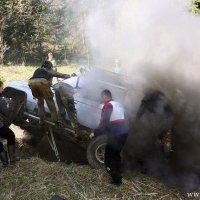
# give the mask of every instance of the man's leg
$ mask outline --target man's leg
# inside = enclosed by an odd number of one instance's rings
[[[116,148],[110,147],[110,173],[112,180],[113,181],[111,183],[119,185],[123,182],[122,181],[121,170],[119,161],[120,155],[120,151],[115,149]]]
[[[48,81],[46,80],[42,80],[41,91],[44,98],[51,113],[51,118],[53,122],[57,123],[58,121],[58,115],[57,113],[55,104],[53,98],[53,92],[52,92]]]
[[[77,114],[74,102],[74,96],[73,98],[74,90],[71,86],[67,85],[62,86],[62,85],[56,90],[58,90],[60,98],[62,102],[62,103],[67,111],[71,124],[73,128],[73,129],[77,129],[79,126],[77,118]]]
[[[37,100],[38,108],[38,114],[40,118],[40,125],[44,125],[45,123],[45,112],[44,103],[44,99],[41,97],[40,96]]]
[[[55,105],[53,98],[47,98],[45,99],[48,107],[51,113],[51,118],[53,122],[57,123],[58,121],[58,116]]]
[[[8,158],[7,153],[4,148],[2,142],[0,142],[0,161],[2,162],[2,166],[4,167],[8,166]]]
[[[56,101],[58,106],[59,111],[59,115],[61,118],[61,119],[65,121],[66,120],[65,117],[66,113],[65,106],[63,104],[60,94],[59,90],[56,89],[55,92]]]
[[[111,175],[114,185],[115,183],[117,184],[121,184],[122,182],[122,177],[121,162],[121,158],[120,154],[121,150],[115,149],[113,149],[113,153],[112,156],[114,165],[113,166],[111,171]]]
[[[112,155],[111,151],[111,147],[108,145],[106,145],[105,150],[104,158],[104,162],[106,170],[110,173],[110,171],[112,167],[112,162],[111,153]]]
[[[108,136],[108,142],[106,146],[105,151],[104,157],[105,159],[104,161],[106,169],[110,175],[112,179],[111,183],[119,185],[121,184],[121,179],[122,179],[119,172],[118,171],[118,166],[117,159],[118,159],[117,155],[118,155],[114,145],[113,144],[113,140],[115,140],[116,139],[112,136]]]
[[[15,150],[15,136],[14,132],[9,128],[10,127],[4,126],[2,129],[3,134],[2,132],[1,137],[7,140],[8,154],[9,152],[10,162],[12,162],[19,161],[20,159],[17,155],[16,157]]]
[[[62,97],[62,101],[67,111],[71,124],[73,128],[73,129],[77,129],[79,126],[77,118],[76,108],[75,107],[74,100],[72,97],[71,99],[64,97]]]
[[[4,167],[8,166],[8,158],[7,153],[4,148],[2,142],[0,142],[0,161],[2,162],[2,166]],[[5,133],[3,129],[3,128],[4,127],[0,128],[0,137],[3,138],[4,138]]]
[[[116,160],[118,163],[121,169],[122,167],[121,161],[121,157],[120,154],[121,156],[121,151],[125,144],[128,134],[126,133],[124,134],[122,134],[118,136],[117,137],[116,141],[118,141],[117,144],[118,142],[117,147],[117,152],[116,152],[117,154],[116,159],[118,160]]]
[[[40,124],[43,125],[45,124],[44,119],[45,121],[45,114],[44,103],[43,90],[44,90],[43,88],[42,79],[33,79],[29,80],[29,86],[31,90],[33,96],[37,99],[38,109],[38,114],[40,118]]]
[[[112,183],[119,185],[122,183],[122,171],[121,160],[121,156],[120,154],[123,147],[125,143],[127,136],[127,134],[123,134],[125,135],[114,136],[116,137],[110,137],[109,144],[110,142],[110,172],[112,179]]]
[[[0,142],[0,153],[5,151],[5,150],[3,146],[2,142]]]

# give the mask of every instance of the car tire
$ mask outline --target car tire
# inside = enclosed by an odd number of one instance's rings
[[[107,137],[104,135],[96,137],[89,143],[89,144],[87,148],[87,160],[91,167],[96,168],[94,169],[104,168],[104,156],[105,148],[107,141]]]

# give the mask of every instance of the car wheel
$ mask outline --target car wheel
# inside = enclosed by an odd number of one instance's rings
[[[94,168],[98,169],[99,168],[103,168],[104,166],[104,159],[105,147],[107,142],[107,138],[104,134],[103,136],[99,136],[93,139],[90,143],[87,148],[87,160],[90,165]]]

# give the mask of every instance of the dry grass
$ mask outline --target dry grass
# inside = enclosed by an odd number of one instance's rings
[[[41,200],[50,199],[55,193],[66,199],[74,200],[79,199],[97,199],[101,200],[106,199],[124,199],[131,200],[153,199],[151,200],[160,199],[164,200],[175,199],[184,199],[184,197],[175,190],[167,188],[155,179],[148,176],[135,173],[129,173],[128,178],[124,178],[124,184],[120,187],[109,184],[107,173],[103,170],[95,170],[86,165],[81,165],[73,164],[67,165],[62,163],[48,162],[36,157],[22,160],[15,165],[1,170],[0,175],[1,176],[0,183],[0,199],[31,200]]]

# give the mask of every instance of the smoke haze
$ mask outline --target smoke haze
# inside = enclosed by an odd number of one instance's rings
[[[129,117],[130,131],[129,138],[125,148],[125,153],[128,158],[128,164],[133,168],[141,167],[147,172],[154,175],[159,178],[167,184],[178,187],[183,191],[190,191],[199,186],[200,182],[199,176],[200,172],[200,156],[198,155],[200,151],[200,94],[199,90],[200,80],[199,72],[200,62],[199,54],[200,50],[200,20],[199,16],[194,16],[191,12],[191,1],[181,0],[140,0],[130,1],[119,0],[117,1],[109,1],[102,6],[95,4],[88,17],[86,32],[91,52],[97,66],[107,67],[115,59],[119,59],[123,68],[123,73],[127,75],[127,82],[128,94],[124,102]],[[147,110],[139,122],[135,118],[142,99],[145,93],[152,90],[160,90],[165,95],[156,97],[153,114]],[[156,141],[160,134],[163,130],[171,130],[173,151],[168,158],[153,141]],[[171,111],[165,111],[167,107]]]

